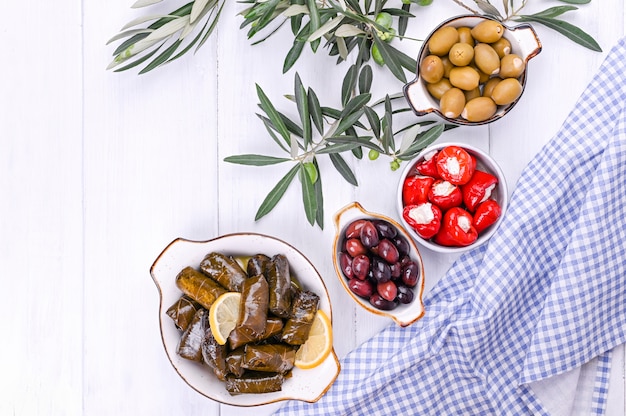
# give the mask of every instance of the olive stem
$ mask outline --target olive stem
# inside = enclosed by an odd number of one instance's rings
[[[507,16],[507,19],[518,15],[518,13],[520,13],[525,6],[526,4],[526,0],[523,0],[521,6],[512,12],[510,16]]]
[[[479,12],[475,10],[474,10],[465,4],[460,0],[451,0],[455,3],[461,7],[464,8],[474,14],[479,14]]]

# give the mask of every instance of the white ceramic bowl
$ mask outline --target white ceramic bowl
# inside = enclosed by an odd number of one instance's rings
[[[403,327],[412,324],[423,316],[425,312],[423,301],[424,281],[424,265],[419,250],[403,226],[393,219],[384,215],[367,211],[356,201],[340,209],[334,216],[334,222],[336,230],[333,246],[333,262],[337,277],[340,281],[346,292],[359,306],[374,314],[392,319],[395,323]],[[380,219],[391,223],[406,240],[410,247],[410,256],[419,266],[419,279],[416,286],[412,289],[415,295],[411,303],[398,305],[395,309],[388,311],[375,308],[365,299],[358,296],[351,291],[348,285],[348,280],[344,276],[339,263],[339,254],[343,243],[345,230],[349,224],[358,219]]]
[[[506,179],[500,167],[492,157],[483,151],[473,146],[462,143],[453,143],[441,143],[433,145],[425,149],[413,160],[408,163],[403,172],[399,180],[397,192],[397,200],[396,204],[401,222],[413,239],[421,245],[431,250],[438,252],[451,254],[464,252],[479,246],[487,242],[496,230],[502,221],[509,201]],[[415,231],[404,219],[402,213],[404,207],[402,191],[404,182],[407,176],[415,174],[414,166],[434,151],[438,151],[445,147],[450,145],[459,146],[463,148],[476,158],[476,169],[485,171],[492,174],[498,178],[498,183],[496,187],[492,192],[492,198],[496,200],[500,206],[502,211],[500,216],[496,222],[479,234],[478,238],[473,244],[462,247],[450,247],[437,244],[431,240],[427,240],[418,235]]]
[[[486,120],[478,122],[470,122],[460,117],[456,118],[446,117],[439,108],[439,101],[427,91],[425,82],[420,75],[419,63],[429,54],[428,43],[432,34],[440,28],[450,26],[458,28],[463,26],[472,28],[484,20],[495,20],[488,17],[475,15],[462,15],[446,20],[435,28],[424,41],[417,58],[418,65],[416,78],[404,86],[404,94],[413,111],[419,116],[433,113],[448,122],[459,125],[481,125],[493,122],[501,118],[511,110],[519,100],[521,96],[511,104],[499,106],[495,115]],[[519,55],[526,65],[526,69],[519,79],[520,83],[525,87],[528,74],[528,61],[542,51],[542,46],[536,33],[530,24],[525,23],[512,27],[504,25],[505,31],[503,35],[511,44],[512,53]]]
[[[281,391],[271,393],[230,395],[225,388],[224,383],[218,379],[207,366],[180,357],[176,352],[181,333],[175,326],[171,318],[165,312],[182,294],[175,284],[176,275],[186,266],[197,267],[206,254],[214,251],[235,256],[249,256],[260,253],[270,256],[277,254],[284,254],[289,262],[291,271],[298,279],[303,287],[316,293],[320,298],[319,308],[332,320],[332,313],[329,295],[320,275],[315,268],[302,253],[290,245],[276,238],[265,235],[252,233],[238,233],[225,235],[206,241],[192,241],[179,238],[170,243],[157,258],[150,269],[151,275],[159,291],[160,300],[159,317],[162,340],[168,358],[175,370],[186,383],[199,393],[218,402],[238,406],[253,406],[271,403],[289,399],[315,402],[328,390],[340,372],[339,362],[334,349],[320,366],[305,371],[294,367],[291,378],[286,378]]]

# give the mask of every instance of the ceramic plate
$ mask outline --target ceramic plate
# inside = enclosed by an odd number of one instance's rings
[[[290,399],[315,402],[328,390],[340,372],[339,362],[334,350],[320,366],[307,370],[293,368],[292,377],[286,379],[281,391],[272,393],[231,395],[226,390],[223,382],[218,379],[207,366],[181,358],[176,351],[181,334],[166,311],[182,294],[175,284],[176,275],[186,266],[197,267],[207,253],[216,252],[236,256],[249,256],[260,253],[270,256],[283,253],[289,261],[291,270],[305,288],[314,292],[320,297],[319,307],[332,319],[331,305],[327,290],[318,272],[305,256],[292,246],[274,237],[252,233],[238,233],[225,235],[206,241],[194,241],[178,238],[168,245],[154,262],[150,270],[151,275],[159,291],[160,298],[159,317],[162,340],[167,355],[174,369],[187,384],[199,393],[218,402],[238,406],[255,406]]]

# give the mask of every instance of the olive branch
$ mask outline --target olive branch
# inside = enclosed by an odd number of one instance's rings
[[[558,0],[562,3],[566,3],[570,5],[553,6],[537,13],[529,15],[521,14],[528,1],[523,0],[519,6],[515,7],[515,0],[502,0],[502,7],[504,14],[487,0],[474,0],[474,3],[480,8],[480,12],[469,7],[460,0],[452,0],[457,4],[475,14],[484,14],[492,17],[504,22],[507,21],[537,23],[556,31],[578,44],[594,51],[601,52],[602,50],[600,46],[591,36],[581,29],[576,26],[561,19],[556,18],[568,12],[579,9],[575,5],[589,4],[591,0]]]
[[[391,6],[388,0],[244,0],[240,30],[245,30],[253,45],[258,45],[279,34],[293,37],[293,42],[283,61],[283,74],[293,68],[307,44],[315,54],[322,48],[341,65],[352,54],[355,62],[347,67],[341,89],[341,108],[322,106],[314,89],[304,86],[298,74],[294,75],[294,94],[287,97],[291,105],[295,104],[298,116],[293,120],[277,109],[258,84],[256,89],[262,113],[257,114],[268,134],[286,156],[247,154],[225,157],[226,162],[250,166],[263,166],[285,163],[294,164],[269,192],[256,213],[255,221],[267,215],[278,203],[297,175],[301,186],[303,206],[309,224],[324,227],[322,177],[317,158],[327,155],[335,168],[348,183],[358,187],[358,181],[343,155],[347,154],[357,159],[363,159],[365,148],[371,161],[383,154],[391,158],[390,169],[397,170],[403,161],[412,159],[424,148],[437,139],[449,126],[429,121],[404,121],[399,128],[399,114],[411,111],[400,92],[374,100],[371,93],[373,74],[370,60],[384,69],[399,82],[398,89],[407,82],[407,72],[415,74],[417,62],[393,44],[403,40],[422,41],[406,37],[407,29],[422,7],[429,6],[433,0],[402,0]],[[113,59],[107,69],[124,71],[146,64],[138,72],[144,74],[200,48],[212,34],[219,20],[226,0],[192,0],[168,14],[143,16],[128,23],[108,43],[122,41],[113,52]],[[569,5],[554,6],[536,14],[522,15],[526,0],[516,7],[514,0],[502,0],[502,12],[487,0],[473,0],[479,10],[473,9],[460,0],[451,0],[471,13],[489,15],[497,19],[541,24],[594,51],[602,51],[596,41],[584,31],[558,17],[592,0],[555,0]],[[163,0],[139,0],[132,6],[138,8],[150,6]],[[289,31],[281,29],[288,24]]]

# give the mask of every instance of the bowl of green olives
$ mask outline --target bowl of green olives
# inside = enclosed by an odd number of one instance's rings
[[[425,40],[419,53],[416,78],[404,86],[404,95],[416,115],[421,116],[432,113],[451,123],[459,125],[481,125],[493,122],[501,118],[511,110],[519,100],[526,87],[528,61],[541,52],[542,46],[532,26],[525,24],[509,27],[499,21],[489,17],[474,15],[464,15],[452,18],[437,26]]]
[[[392,319],[397,324],[404,327],[410,325],[422,317],[425,311],[422,299],[424,288],[424,267],[420,252],[408,233],[398,222],[388,216],[367,211],[357,202],[352,202],[341,209],[333,216],[336,230],[333,246],[333,262],[336,274],[346,292],[359,306],[376,315]]]

